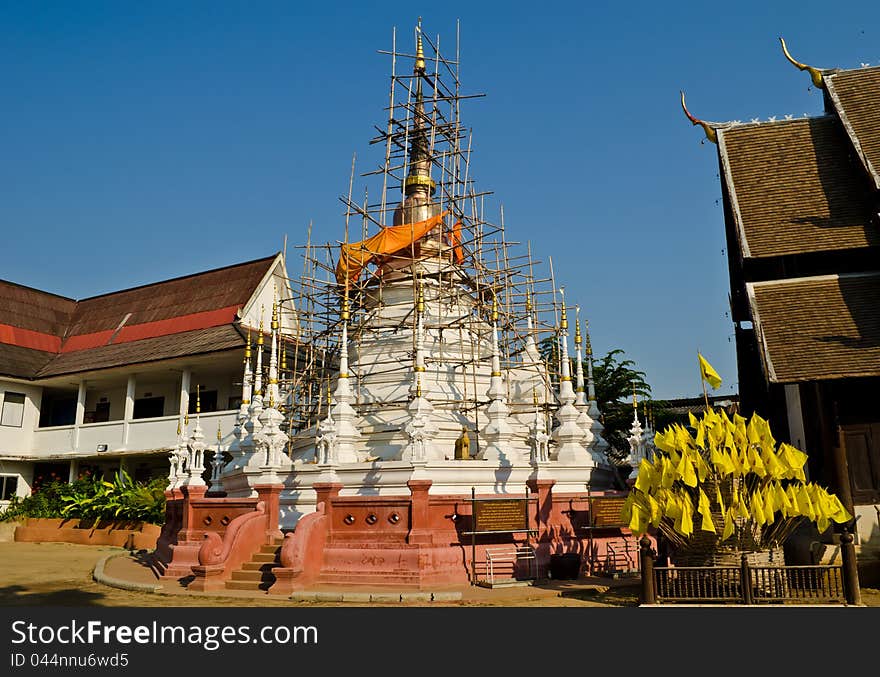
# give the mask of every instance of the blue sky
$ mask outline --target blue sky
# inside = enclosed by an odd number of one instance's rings
[[[736,391],[734,347],[727,303],[728,280],[716,150],[682,117],[677,93],[684,88],[692,113],[712,121],[821,113],[821,93],[810,90],[810,79],[783,60],[777,37],[783,35],[795,57],[814,66],[851,68],[880,62],[880,4],[848,1],[845,12],[829,11],[825,2],[655,3],[472,3],[388,3],[224,2],[171,3],[7,2],[0,6],[0,190],[0,278],[78,298],[255,258],[280,250],[286,233],[291,247],[304,242],[310,220],[317,240],[342,239],[341,195],[347,191],[352,152],[361,166],[381,161],[381,149],[367,145],[387,103],[388,58],[376,52],[390,47],[392,26],[407,40],[420,12],[426,34],[441,37],[441,48],[454,46],[456,19],[460,19],[463,90],[488,95],[465,103],[462,116],[475,135],[472,174],[482,189],[495,191],[491,208],[503,203],[508,239],[531,243],[536,259],[552,256],[557,280],[589,319],[596,353],[619,347],[646,372],[658,398],[700,395],[696,356],[698,347],[725,380],[718,393]]]

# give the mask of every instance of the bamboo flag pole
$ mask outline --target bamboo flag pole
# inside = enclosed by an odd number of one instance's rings
[[[700,360],[700,351],[698,348],[698,369],[700,374],[700,378],[703,391],[705,404],[707,413],[709,410],[709,404],[706,386],[706,380],[703,371],[702,363]]]

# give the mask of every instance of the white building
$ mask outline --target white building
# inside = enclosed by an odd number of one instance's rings
[[[73,480],[86,471],[108,474],[123,468],[137,479],[168,475],[168,454],[178,441],[178,425],[185,426],[197,386],[200,392],[201,424],[211,441],[219,428],[228,436],[240,405],[242,366],[247,327],[259,327],[263,311],[267,321],[274,299],[291,297],[282,255],[278,255],[78,301],[0,280],[0,496],[2,508],[14,494],[27,495],[34,486],[52,479]],[[281,324],[290,333],[293,310],[282,303]]]

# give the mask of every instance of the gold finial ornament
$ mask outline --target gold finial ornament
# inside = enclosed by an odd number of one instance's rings
[[[685,101],[685,96],[683,91],[680,91],[680,97],[682,109],[687,117],[693,125],[700,125],[703,129],[707,139],[713,143],[718,143],[716,130],[708,123],[693,116],[687,108]]]
[[[342,307],[340,317],[344,322],[348,322],[350,318],[350,307],[348,294],[346,289],[345,293],[343,297]]]
[[[633,406],[635,411],[637,412],[637,395],[636,386],[635,382],[632,383],[633,389]]]
[[[810,74],[813,85],[820,89],[824,89],[825,85],[822,73],[820,70],[797,61],[790,54],[787,48],[785,41],[782,37],[779,37],[783,52],[786,59],[801,71],[806,71]]]
[[[579,307],[580,306],[576,305],[576,316],[575,337],[574,341],[576,346],[580,347],[582,343],[582,337],[580,328],[579,311]]]
[[[585,347],[586,356],[591,357],[592,353],[591,341],[589,331],[589,323],[588,319],[585,319],[585,334],[586,338]]]
[[[497,295],[493,293],[491,312],[491,318],[493,323],[497,323],[499,313],[498,312],[498,304]]]
[[[178,420],[177,429],[177,435],[180,436],[182,431],[181,420],[179,416]]]
[[[533,403],[535,407],[537,407],[539,403],[537,392],[537,388],[533,387]]]
[[[197,395],[196,400],[196,413],[199,414],[200,412],[200,385],[197,384],[196,391]]]
[[[424,72],[426,68],[425,56],[424,55],[421,25],[421,17],[419,17],[417,28],[416,58],[414,67],[416,72]]]
[[[419,281],[418,287],[417,304],[417,310],[420,314],[425,312],[425,307],[424,284],[422,281]]]
[[[216,437],[218,442],[219,443],[222,439],[221,425],[219,420],[218,419],[217,433]]]
[[[567,333],[568,327],[567,312],[565,302],[564,291],[564,287],[560,286],[559,288],[559,292],[562,299],[561,304],[561,315],[560,330]]]
[[[531,295],[529,291],[526,291],[526,293],[525,308],[527,313],[531,313],[532,312],[532,308]]]
[[[259,330],[257,341],[257,345],[261,347],[264,343],[263,333],[264,331],[263,308],[261,305],[261,312]]]
[[[283,338],[281,341],[282,348],[281,357],[281,367],[280,367],[282,371],[286,371],[288,367],[287,364],[287,346],[286,342]]]
[[[251,357],[251,330],[248,326],[247,338],[245,350],[245,362]]]
[[[278,306],[275,300],[273,299],[272,309],[271,328],[273,331],[277,331],[279,327],[279,317]]]

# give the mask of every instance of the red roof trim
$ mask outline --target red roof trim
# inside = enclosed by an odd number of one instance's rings
[[[15,346],[54,353],[60,352],[61,348],[61,338],[53,335],[0,323],[0,343],[15,345]]]
[[[73,336],[66,339],[58,352],[65,353],[113,344],[117,344],[157,337],[229,324],[235,321],[240,306],[236,305],[219,309],[189,314],[163,320],[122,327],[114,338],[114,331],[110,330]]]

